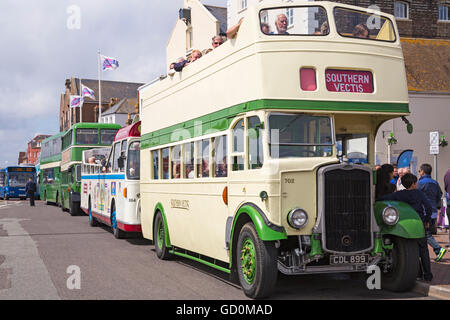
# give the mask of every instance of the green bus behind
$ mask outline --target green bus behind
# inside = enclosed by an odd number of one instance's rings
[[[86,150],[103,147],[111,145],[117,132],[122,127],[117,124],[91,123],[79,123],[73,125],[64,135],[62,139],[61,166],[61,187],[60,189],[62,210],[68,210],[71,215],[76,215],[80,213],[81,187],[81,175],[82,153]]]

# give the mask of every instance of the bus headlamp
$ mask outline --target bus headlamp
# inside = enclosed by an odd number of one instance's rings
[[[387,206],[382,212],[382,218],[384,222],[386,224],[391,226],[397,224],[399,219],[399,214],[397,209],[393,207]]]
[[[300,229],[304,227],[308,222],[308,217],[307,212],[302,209],[298,208],[294,208],[296,209],[291,210],[288,215],[288,222],[290,226],[296,229]]]

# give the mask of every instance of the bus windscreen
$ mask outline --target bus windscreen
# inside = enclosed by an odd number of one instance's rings
[[[260,13],[260,27],[262,32],[267,35],[329,35],[329,30],[326,10],[322,7],[318,6],[309,6],[307,7],[285,7],[261,10]]]
[[[342,36],[345,37],[393,42],[396,40],[394,29],[392,23],[388,18],[372,13],[353,10],[351,9],[336,7],[334,10],[334,16],[336,23],[337,32]]]

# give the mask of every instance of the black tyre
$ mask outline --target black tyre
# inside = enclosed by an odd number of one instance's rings
[[[42,200],[46,202],[46,205],[49,205],[49,201],[47,199],[47,195],[45,190],[44,195],[44,199]]]
[[[89,225],[92,227],[96,227],[98,226],[98,222],[97,221],[95,217],[94,219],[92,212],[91,202],[89,199]]]
[[[167,260],[170,259],[171,255],[166,245],[166,239],[165,241],[166,232],[163,219],[161,214],[159,211],[156,216],[155,221],[153,227],[153,237],[155,249],[157,255],[159,259],[163,260]]]
[[[62,194],[61,199],[61,205],[58,204],[58,208],[59,207],[60,207],[62,212],[65,212],[64,203],[64,194]],[[56,202],[58,203],[58,201]]]
[[[243,226],[240,232],[235,251],[237,266],[237,272],[240,284],[247,296],[253,299],[261,299],[269,297],[274,290],[276,284],[278,272],[277,265],[277,250],[273,242],[262,241],[258,236],[253,223],[249,222]]]
[[[407,239],[396,237],[392,237],[393,245],[393,249],[387,251],[387,271],[381,269],[381,287],[390,291],[401,292],[410,290],[415,284],[419,269],[419,247],[416,239]]]
[[[113,233],[115,238],[118,239],[122,239],[126,237],[126,232],[118,228],[117,221],[117,213],[115,207],[113,206],[112,208],[111,223]]]
[[[70,201],[69,206],[69,213],[71,216],[75,216],[79,215],[79,204],[78,202],[74,202]]]
[[[57,193],[56,198],[56,202],[55,204],[59,207],[61,207],[64,212],[64,207],[63,196],[62,199],[61,204],[59,201],[59,193]]]

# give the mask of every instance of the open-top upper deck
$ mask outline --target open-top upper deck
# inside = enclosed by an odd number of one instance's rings
[[[287,3],[264,4],[254,7],[249,7],[236,37],[231,39],[174,75],[141,87],[140,91],[143,126],[143,135],[174,126],[188,127],[196,120],[211,122],[210,129],[223,124],[223,120],[243,112],[261,109],[284,109],[339,113],[375,113],[393,117],[409,114],[408,95],[402,50],[394,17],[380,12],[358,7],[328,2],[306,2],[295,1]],[[269,21],[286,10],[290,8],[304,14],[305,31],[286,34],[267,34],[262,31],[262,21]],[[371,29],[368,38],[353,37],[351,32],[364,18]],[[320,33],[324,22],[328,23],[327,33]],[[144,135],[143,142],[149,137]]]

